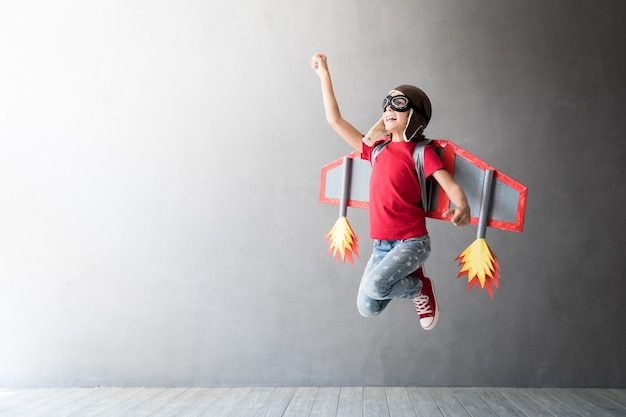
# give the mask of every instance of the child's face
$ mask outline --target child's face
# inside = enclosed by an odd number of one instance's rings
[[[407,124],[409,111],[395,111],[389,103],[384,109],[383,118],[384,125],[386,130],[391,133],[401,138]],[[392,90],[388,96],[395,97],[403,94],[401,92],[396,90]]]

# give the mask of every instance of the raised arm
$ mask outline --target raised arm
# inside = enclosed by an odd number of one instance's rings
[[[363,134],[359,131],[342,117],[335,97],[331,79],[327,64],[326,56],[318,53],[311,58],[311,66],[320,78],[324,108],[327,121],[334,130],[356,150],[360,152],[362,149],[362,142]]]

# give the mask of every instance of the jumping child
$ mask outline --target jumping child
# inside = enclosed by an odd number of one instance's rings
[[[438,319],[439,310],[432,281],[423,275],[421,268],[431,252],[430,239],[426,228],[425,213],[421,204],[421,190],[415,166],[413,151],[417,143],[425,140],[423,132],[431,117],[431,102],[423,91],[413,85],[402,85],[391,90],[383,102],[381,118],[365,136],[342,117],[334,93],[326,56],[318,53],[311,58],[311,66],[320,78],[324,108],[327,121],[340,136],[372,164],[369,204],[370,238],[374,240],[373,251],[363,274],[357,295],[357,307],[363,317],[373,317],[381,313],[392,299],[401,298],[412,299],[423,329],[428,330],[434,328]],[[446,170],[432,146],[426,145],[424,149],[424,178],[433,177],[455,206],[444,214],[456,227],[470,224],[470,210],[465,193]],[[373,157],[374,149],[386,142],[383,149]]]

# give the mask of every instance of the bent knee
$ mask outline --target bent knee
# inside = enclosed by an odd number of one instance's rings
[[[362,298],[357,300],[357,308],[360,315],[364,317],[369,318],[377,316],[381,313],[381,309],[377,302],[372,301],[374,300]]]
[[[375,311],[367,308],[363,308],[359,305],[358,310],[361,316],[367,318],[372,318],[377,316],[380,315],[381,311],[379,310]]]
[[[369,297],[375,300],[382,300],[386,299],[389,293],[389,289],[384,288],[380,285],[378,281],[376,281],[370,284],[362,286],[363,293]]]

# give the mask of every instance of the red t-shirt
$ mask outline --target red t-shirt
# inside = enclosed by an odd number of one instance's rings
[[[370,180],[369,210],[370,214],[370,238],[381,240],[399,240],[420,237],[428,234],[426,226],[425,213],[418,205],[421,199],[421,192],[413,158],[414,142],[391,142],[377,155],[373,168]],[[446,169],[432,146],[426,145],[424,155],[424,170],[426,178],[432,175],[436,170]],[[371,162],[372,151],[382,140],[370,147],[363,143],[361,158]]]

